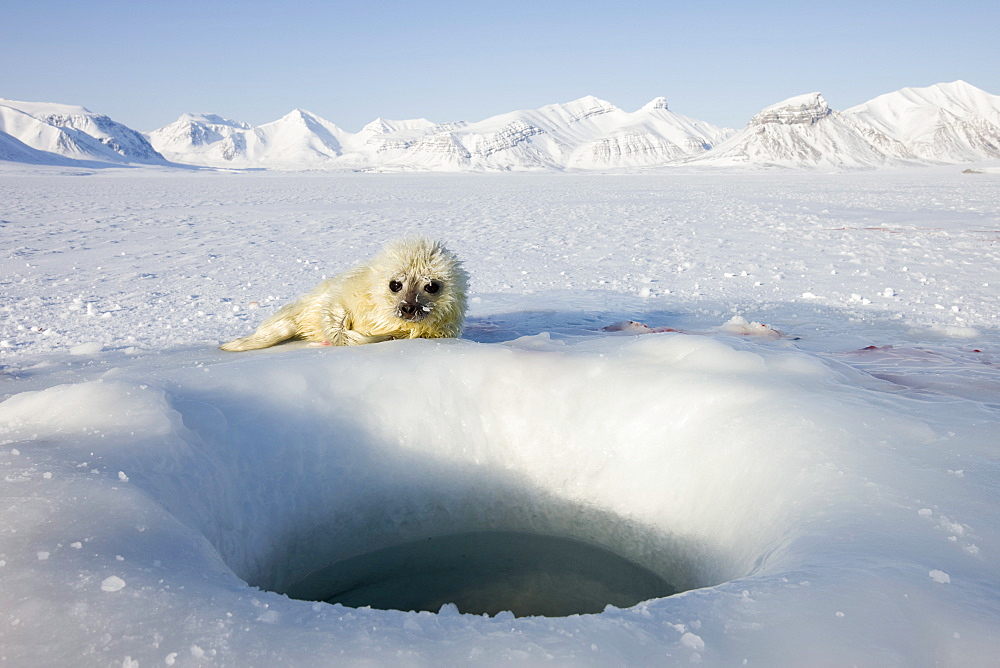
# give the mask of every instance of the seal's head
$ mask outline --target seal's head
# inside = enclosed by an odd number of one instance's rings
[[[395,313],[397,317],[414,322],[418,322],[428,316],[432,311],[435,305],[436,295],[440,294],[444,283],[439,279],[427,277],[415,277],[402,275],[389,281],[388,285],[389,291],[400,296]]]
[[[410,237],[391,242],[370,263],[373,296],[378,302],[384,315],[406,323],[438,327],[444,325],[454,332],[449,336],[456,336],[460,329],[466,306],[467,275],[456,257],[439,242],[420,237]]]

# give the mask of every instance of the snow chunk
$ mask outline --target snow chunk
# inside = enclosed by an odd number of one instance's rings
[[[60,433],[93,430],[99,430],[103,433],[128,432],[140,430],[161,434],[168,433],[172,427],[171,411],[160,391],[121,382],[103,382],[97,381],[51,387],[44,390],[17,394],[0,404],[0,423],[5,423],[13,434],[23,430],[25,437],[50,437]]]
[[[103,349],[102,344],[95,342],[89,342],[85,343],[79,344],[70,348],[70,354],[77,356],[87,356],[99,354]]]
[[[924,328],[913,328],[912,333],[918,335],[923,334],[941,338],[956,339],[971,339],[980,337],[981,333],[978,329],[971,327],[952,325],[934,325]]]
[[[110,576],[101,582],[101,590],[107,592],[118,592],[126,586],[126,582],[121,578],[117,576]]]
[[[741,316],[733,316],[731,319],[719,327],[719,331],[730,334],[749,336],[758,336],[770,338],[780,338],[781,333],[767,325],[756,321],[749,321],[745,318]]]
[[[453,603],[447,603],[442,605],[437,614],[440,616],[456,616],[460,614],[457,606]]]
[[[929,571],[929,576],[936,582],[944,584],[951,582],[950,577],[947,573],[936,569]]]

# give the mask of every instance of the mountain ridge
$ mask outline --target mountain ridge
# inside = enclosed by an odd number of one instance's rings
[[[116,163],[165,164],[166,160],[152,146],[142,134],[101,114],[95,113],[84,107],[64,104],[23,102],[0,98],[0,131],[12,137],[35,151],[50,153],[65,159]]]
[[[664,97],[656,97],[635,111],[626,111],[596,96],[495,115],[480,121],[437,123],[424,119],[398,120],[378,118],[352,133],[315,114],[298,107],[277,120],[257,126],[211,114],[184,114],[176,121],[144,135],[84,107],[53,103],[31,103],[0,99],[0,159],[35,164],[95,161],[99,163],[179,165],[232,169],[406,171],[486,171],[627,170],[677,166],[761,168],[856,169],[977,162],[1000,159],[1000,98],[960,80],[921,88],[903,88],[842,111],[832,109],[820,92],[798,95],[763,108],[740,130],[723,128],[673,112]]]

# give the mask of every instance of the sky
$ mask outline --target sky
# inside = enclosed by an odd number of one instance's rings
[[[214,1],[8,0],[0,11],[0,98],[81,105],[143,132],[164,126],[185,113],[214,113],[257,126],[275,120],[296,108],[306,109],[353,133],[375,118],[479,121],[498,114],[596,95],[629,112],[662,95],[672,111],[720,126],[740,128],[760,109],[795,95],[820,91],[833,109],[845,109],[887,92],[960,79],[1000,95],[1000,1],[767,2],[707,0],[679,3],[662,0],[595,2],[587,0],[423,1]]]

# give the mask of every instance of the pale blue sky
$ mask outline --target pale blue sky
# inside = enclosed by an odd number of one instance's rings
[[[718,125],[741,127],[761,108],[794,95],[820,90],[833,108],[843,109],[900,88],[961,79],[1000,95],[1000,2],[848,1],[729,2],[720,0],[684,3],[644,1],[467,1],[247,2],[8,0],[0,14],[0,98],[80,104],[143,132],[155,129],[186,113],[215,113],[258,126],[301,106],[353,132],[374,118],[478,121],[495,114],[595,95],[631,111],[657,96],[666,97],[673,111]]]

